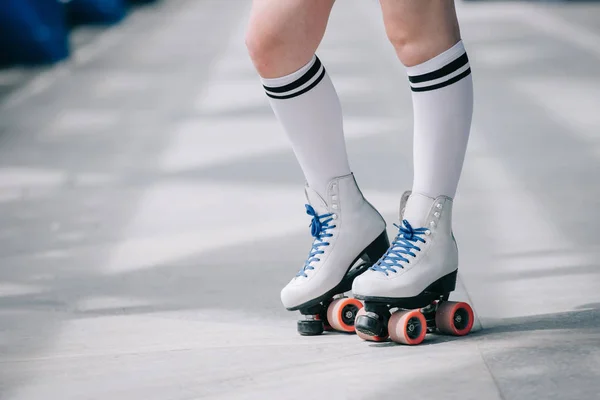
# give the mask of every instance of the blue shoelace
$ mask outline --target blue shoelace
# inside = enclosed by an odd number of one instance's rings
[[[402,220],[402,226],[394,224],[399,230],[397,235],[389,249],[376,264],[371,267],[372,270],[382,272],[388,275],[388,272],[396,273],[398,268],[404,268],[402,262],[408,263],[409,261],[404,255],[416,256],[413,250],[420,251],[421,249],[416,244],[419,242],[425,243],[425,239],[420,236],[425,235],[428,230],[427,228],[420,228],[414,229],[407,220]]]
[[[298,272],[296,276],[300,276],[307,277],[306,271],[315,269],[310,263],[321,260],[316,256],[325,252],[320,247],[329,246],[329,242],[325,239],[333,236],[333,234],[327,232],[327,231],[336,227],[336,225],[328,225],[332,220],[333,213],[318,215],[317,213],[311,205],[306,204],[306,213],[313,217],[310,225],[311,231],[311,235],[315,238],[309,255],[302,269]]]

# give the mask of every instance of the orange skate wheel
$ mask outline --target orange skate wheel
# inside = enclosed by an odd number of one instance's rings
[[[416,345],[421,343],[425,338],[427,331],[427,323],[423,314],[418,310],[407,310],[405,311],[398,311],[392,314],[388,323],[388,329],[390,337],[394,342],[410,345]]]
[[[327,313],[327,320],[329,324],[334,330],[345,332],[355,332],[354,323],[357,313],[363,308],[363,304],[359,300],[352,298],[339,298],[341,299],[336,299],[328,306]]]
[[[443,302],[438,307],[435,319],[437,327],[441,333],[456,336],[463,336],[469,333],[473,327],[474,319],[474,312],[469,304],[462,302]]]
[[[358,337],[366,341],[381,342],[385,341],[387,340],[387,336],[373,336],[356,330],[356,335],[357,333]],[[361,315],[366,314],[365,308],[361,308],[357,314],[357,317]]]

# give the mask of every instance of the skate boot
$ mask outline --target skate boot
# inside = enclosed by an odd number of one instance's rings
[[[365,305],[358,313],[355,323],[356,332],[363,339],[373,341],[383,341],[389,338],[398,343],[413,345],[421,343],[428,332],[432,333],[438,330],[442,333],[460,336],[465,335],[471,330],[474,320],[473,310],[467,303],[448,302],[449,294],[455,289],[458,266],[458,251],[451,225],[451,220],[453,200],[445,196],[430,198],[421,194],[406,192],[402,197],[400,209],[401,226],[397,225],[399,231],[390,248],[380,260],[354,281],[352,290],[356,299],[362,300]],[[412,226],[408,220],[403,219],[405,208],[409,201],[414,210],[422,210],[423,219],[418,222],[420,226]]]
[[[389,246],[384,219],[363,196],[357,185],[353,174],[333,179],[329,184],[325,200],[307,185],[305,189],[307,200],[306,211],[312,218],[311,233],[314,238],[311,250],[304,264],[297,274],[281,291],[281,300],[286,309],[292,311],[299,310],[304,318],[298,321],[298,332],[303,335],[318,335],[331,328],[346,332],[354,332],[354,321],[358,310],[362,307],[362,303],[356,299],[344,297],[343,294],[351,289],[353,280],[370,267],[383,255]]]

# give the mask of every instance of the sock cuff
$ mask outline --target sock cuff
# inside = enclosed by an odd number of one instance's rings
[[[268,97],[276,99],[289,99],[300,95],[307,92],[317,86],[326,74],[325,68],[317,56],[315,54],[310,62],[305,65],[298,70],[288,75],[282,77],[269,79],[261,77],[261,81]]]
[[[421,64],[411,67],[406,68],[412,92],[421,92],[439,89],[457,82],[471,74],[470,63],[462,40],[449,49],[435,57]]]

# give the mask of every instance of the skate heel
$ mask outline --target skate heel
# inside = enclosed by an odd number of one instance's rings
[[[426,293],[439,294],[447,294],[455,290],[457,278],[457,274],[458,270],[456,270],[449,274],[448,274],[437,280],[427,288],[425,290]]]
[[[389,249],[390,245],[389,239],[385,230],[363,251],[362,259],[372,264],[376,263],[386,252]]]

